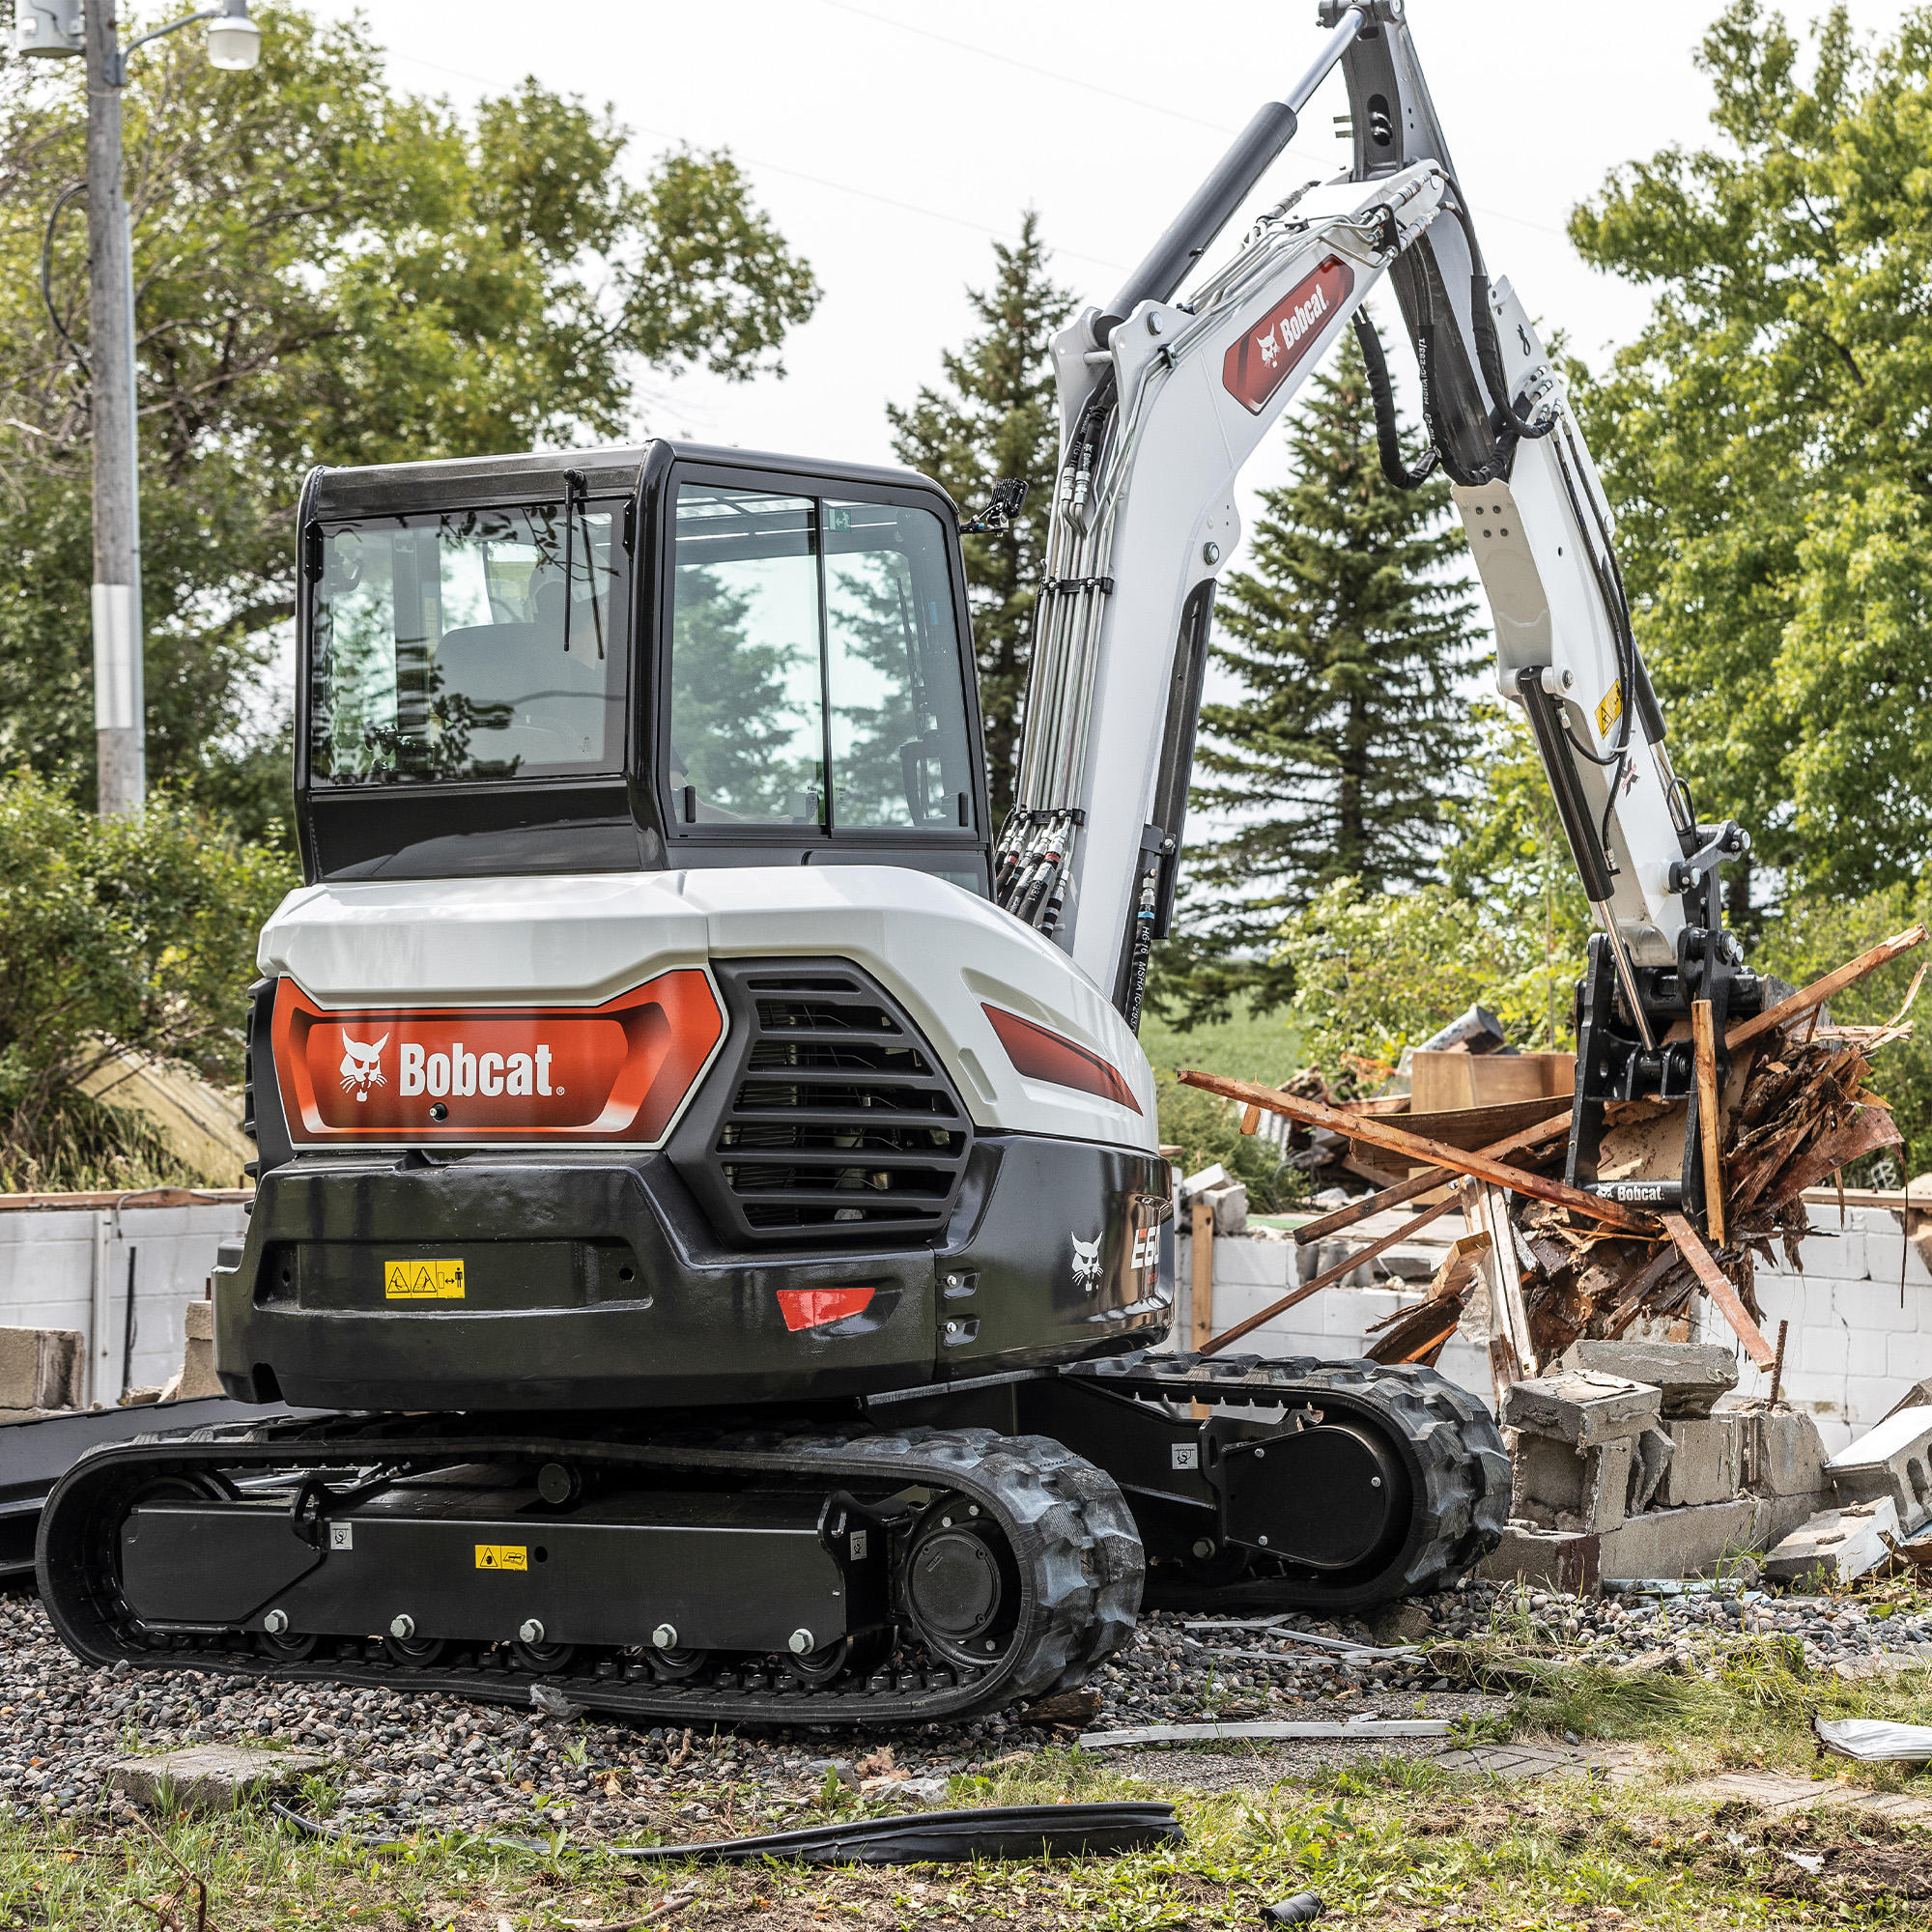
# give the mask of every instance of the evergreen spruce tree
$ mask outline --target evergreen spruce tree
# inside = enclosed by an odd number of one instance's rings
[[[965,538],[963,545],[974,628],[991,798],[996,826],[1011,804],[1016,775],[1017,714],[1025,679],[1037,582],[1043,562],[1058,448],[1057,402],[1048,353],[1051,337],[1074,311],[1074,297],[1048,276],[1049,254],[1039,237],[1037,214],[1028,210],[1015,244],[994,243],[996,273],[990,288],[968,295],[984,329],[943,357],[944,389],[923,388],[911,409],[888,409],[898,459],[942,483],[969,516],[985,502],[996,479],[1025,477],[1033,484],[1023,514],[1002,532]]]
[[[1409,887],[1435,876],[1446,815],[1474,742],[1467,696],[1460,687],[1486,643],[1463,579],[1450,568],[1463,554],[1463,533],[1447,524],[1448,487],[1438,479],[1412,493],[1391,487],[1379,469],[1364,359],[1351,333],[1288,430],[1297,480],[1263,495],[1264,512],[1254,534],[1251,568],[1229,579],[1216,609],[1214,656],[1246,689],[1241,702],[1204,705],[1192,810],[1232,828],[1190,855],[1189,898],[1156,992],[1187,1023],[1225,1011],[1237,992],[1261,1009],[1280,1004],[1293,992],[1292,967],[1270,956],[1276,929],[1330,881],[1353,876],[1372,892]]]

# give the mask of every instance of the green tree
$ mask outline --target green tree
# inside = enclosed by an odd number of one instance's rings
[[[964,538],[992,809],[996,823],[1011,805],[1016,777],[1017,715],[1026,674],[1035,599],[1043,563],[1058,454],[1058,408],[1048,350],[1053,336],[1074,311],[1075,298],[1049,278],[1050,254],[1039,236],[1037,214],[1028,210],[1015,244],[994,243],[995,276],[989,288],[967,295],[984,328],[942,360],[946,388],[922,388],[912,408],[888,408],[895,453],[902,462],[940,482],[969,515],[985,501],[996,479],[1028,478],[1034,484],[1026,507],[1005,531]]]
[[[0,781],[0,1181],[29,1187],[63,1179],[71,1128],[99,1132],[99,1112],[79,1103],[74,1089],[118,1044],[187,1063],[221,1085],[240,1085],[245,989],[254,973],[252,935],[298,878],[292,861],[280,852],[242,844],[206,813],[160,796],[137,816],[101,821],[46,780],[21,771]],[[119,1144],[112,1130],[99,1134],[104,1148]]]
[[[184,37],[146,47],[131,63],[127,103],[128,189],[134,227],[151,774],[264,824],[286,779],[275,749],[281,721],[259,683],[293,611],[296,495],[307,468],[509,450],[634,433],[639,374],[692,362],[735,379],[774,366],[777,346],[817,298],[811,274],[757,209],[729,156],[680,151],[630,179],[627,132],[611,117],[527,81],[463,119],[449,105],[395,91],[362,22],[323,25],[287,1],[263,7],[264,60],[253,74],[221,74]],[[87,797],[93,784],[84,202],[71,204],[53,238],[51,299],[72,346],[63,343],[42,303],[38,271],[50,210],[82,172],[83,81],[76,62],[11,62],[0,73],[0,760],[28,762]]]
[[[1161,997],[1198,1018],[1222,1009],[1237,990],[1264,1008],[1280,1004],[1293,987],[1292,956],[1267,949],[1280,923],[1332,881],[1355,878],[1377,893],[1435,877],[1450,801],[1474,740],[1461,681],[1477,661],[1483,639],[1456,563],[1464,555],[1461,530],[1447,526],[1448,487],[1439,481],[1404,493],[1383,478],[1377,451],[1365,366],[1352,335],[1287,432],[1297,480],[1264,494],[1249,569],[1230,577],[1216,613],[1214,657],[1244,688],[1240,702],[1204,705],[1193,806],[1234,828],[1190,854],[1187,938],[1165,961]]]
[[[1932,153],[1932,12],[1913,11],[1887,43],[1861,46],[1840,5],[1816,28],[1810,60],[1782,18],[1754,0],[1734,0],[1703,41],[1698,62],[1713,86],[1715,142],[1690,152],[1676,147],[1619,170],[1570,225],[1587,261],[1655,291],[1649,323],[1582,400],[1614,501],[1645,653],[1673,718],[1673,754],[1705,818],[1735,814],[1750,828],[1771,884],[1860,895],[1911,879],[1932,855],[1932,223],[1927,220],[1927,156]],[[1733,919],[1744,915],[1749,885],[1734,879]]]

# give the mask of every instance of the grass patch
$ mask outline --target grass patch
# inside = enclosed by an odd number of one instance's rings
[[[465,1834],[427,1836],[395,1850],[301,1839],[260,1813],[170,1822],[156,1833],[87,1824],[0,1830],[0,1902],[7,1925],[189,1928],[196,1918],[184,1869],[207,1883],[209,1923],[220,1932],[303,1932],[376,1927],[402,1932],[572,1932],[636,1926],[669,1896],[691,1895],[663,1924],[802,1932],[832,1925],[907,1932],[914,1927],[1098,1928],[1104,1932],[1254,1925],[1261,1905],[1306,1889],[1324,1896],[1330,1926],[1422,1928],[1760,1928],[1802,1922],[1881,1926],[1921,1921],[1909,1873],[1932,1870],[1932,1838],[1814,1818],[1796,1838],[1781,1819],[1776,1843],[1804,1841],[1824,1862],[1815,1875],[1784,1860],[1762,1825],[1675,1813],[1660,1793],[1566,1780],[1525,1788],[1452,1776],[1426,1763],[1386,1762],[1242,1793],[1177,1797],[1188,1833],[1186,1845],[1110,1861],[838,1871],[773,1864],[741,1869],[634,1865],[594,1853],[497,1851]],[[1080,1757],[1046,1753],[955,1787],[957,1803],[1035,1802],[1155,1792]]]

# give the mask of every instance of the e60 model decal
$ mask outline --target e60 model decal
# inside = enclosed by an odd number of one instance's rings
[[[292,1139],[302,1146],[406,1140],[483,1142],[580,1141],[655,1144],[662,1139],[723,1036],[725,1020],[707,975],[698,968],[669,970],[598,1008],[387,1009],[334,1013],[317,1007],[287,978],[277,987],[272,1025],[275,1066]]]
[[[1256,326],[1232,344],[1225,355],[1223,379],[1225,389],[1253,413],[1259,414],[1318,340],[1324,326],[1340,311],[1353,288],[1355,276],[1350,265],[1332,255],[1276,304]]]

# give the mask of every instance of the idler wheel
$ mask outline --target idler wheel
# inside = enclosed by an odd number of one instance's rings
[[[318,1634],[288,1632],[277,1634],[265,1631],[254,1634],[255,1647],[260,1655],[273,1663],[295,1664],[305,1662],[315,1653],[320,1640]]]
[[[948,1662],[966,1667],[983,1667],[999,1660],[1019,1617],[1020,1596],[1018,1571],[1001,1531],[979,1507],[954,1494],[941,1496],[928,1507],[908,1548],[901,1574],[901,1590],[911,1623],[927,1647]]]
[[[684,1682],[701,1675],[712,1663],[712,1653],[706,1649],[683,1647],[653,1647],[645,1648],[643,1654],[655,1677],[661,1682]]]
[[[511,1655],[522,1667],[538,1674],[550,1674],[563,1671],[575,1657],[577,1646],[570,1643],[531,1641],[520,1639],[510,1643]]]

